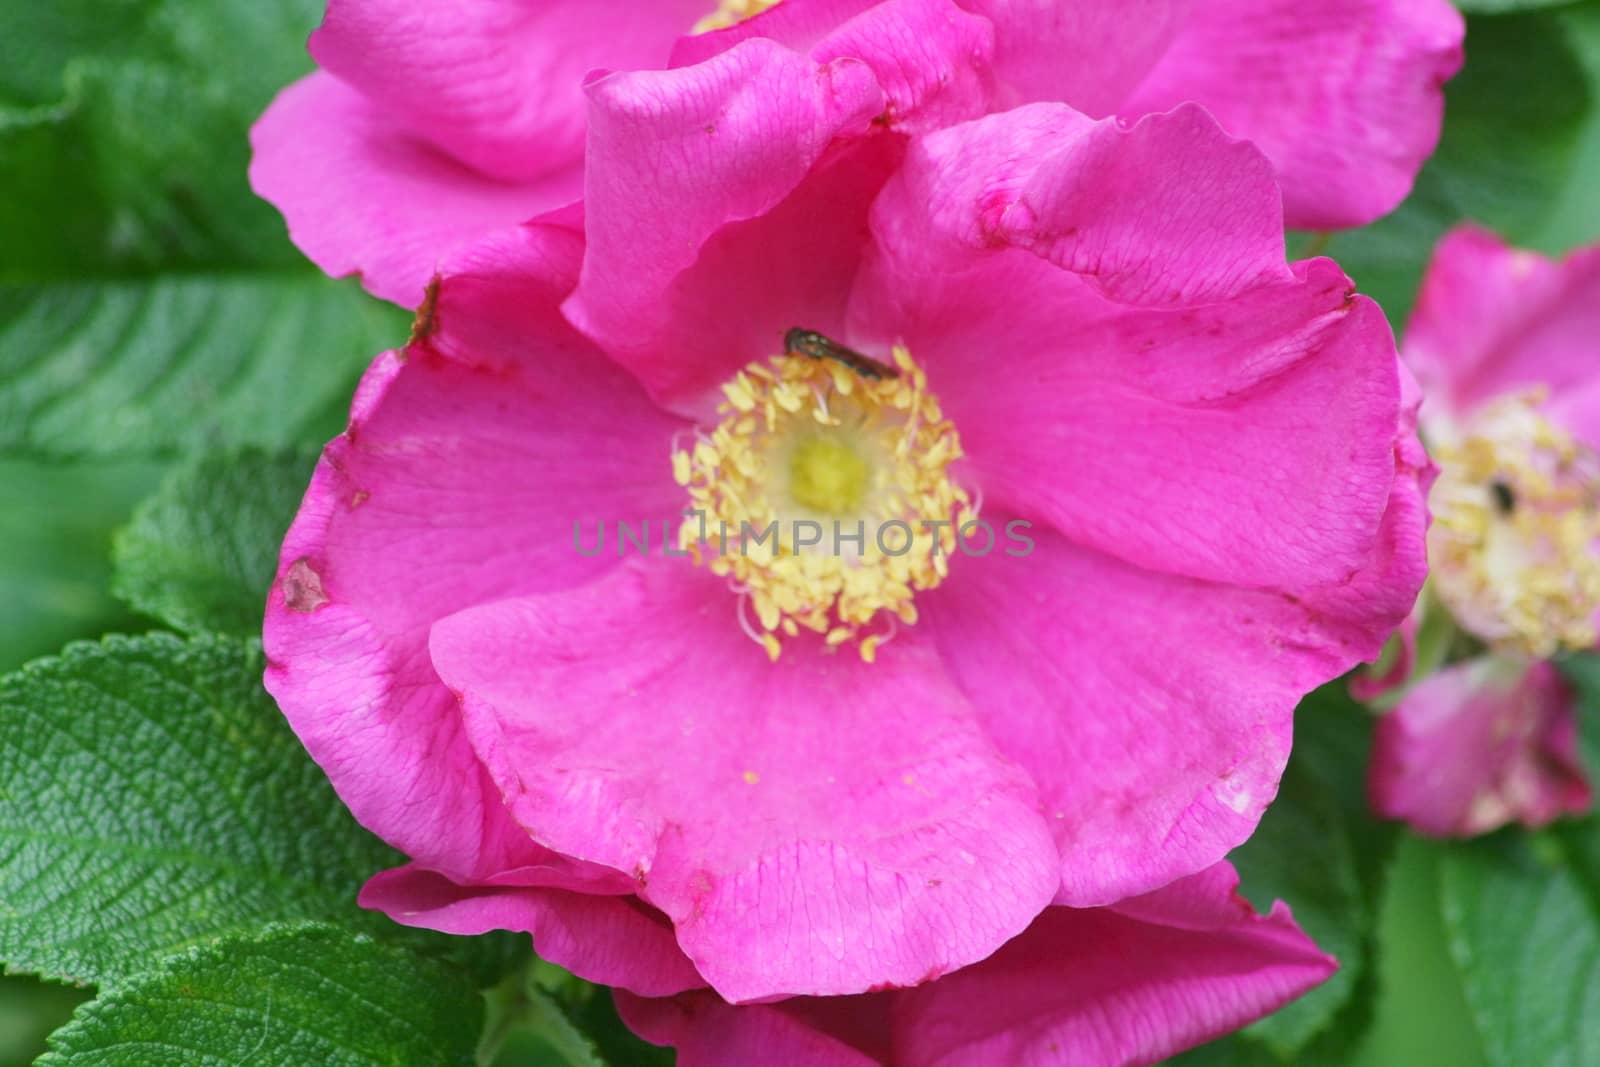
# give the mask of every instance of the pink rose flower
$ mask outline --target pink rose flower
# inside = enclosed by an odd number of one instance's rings
[[[707,986],[733,1003],[917,985],[987,958],[1053,905],[1106,906],[1207,869],[1249,836],[1278,787],[1299,697],[1378,653],[1422,585],[1424,511],[1395,347],[1381,312],[1326,259],[1284,263],[1281,198],[1268,159],[1191,105],[1129,125],[1042,103],[911,137],[880,125],[885,89],[864,62],[815,60],[758,37],[694,66],[592,81],[585,205],[496,235],[451,259],[407,349],[378,358],[356,395],[348,431],[329,445],[286,542],[266,621],[267,685],[355,815],[414,861],[371,880],[362,900],[403,922],[452,931],[531,930],[540,954],[590,979],[653,998]],[[752,544],[738,531],[820,517],[870,531],[830,550]],[[581,549],[573,530],[652,520],[652,552]],[[950,524],[980,518],[999,534],[1023,522],[1031,552],[963,546]],[[844,362],[783,352],[790,328],[814,329],[864,354]]]
[[[1577,756],[1573,696],[1548,658],[1595,647],[1600,610],[1600,366],[1593,342],[1600,327],[1600,248],[1580,251],[1559,262],[1507,247],[1493,234],[1468,225],[1447,236],[1434,254],[1406,340],[1405,356],[1426,392],[1421,426],[1441,470],[1430,497],[1435,522],[1429,534],[1432,592],[1407,628],[1407,649],[1388,683],[1421,676],[1379,722],[1369,787],[1375,810],[1435,835],[1471,835],[1514,822],[1535,826],[1589,808],[1592,792]],[[1487,648],[1485,654],[1430,673],[1456,627]],[[1432,663],[1413,664],[1420,643],[1436,649]]]
[[[1403,819],[1422,833],[1438,836],[1471,836],[1515,822],[1537,828],[1564,814],[1587,811],[1592,794],[1578,754],[1572,693],[1552,664],[1484,656],[1445,667],[1417,683],[1379,722],[1373,748],[1370,788],[1374,809],[1384,816]]]
[[[425,5],[385,0],[330,0],[323,26],[310,39],[320,71],[285,90],[254,130],[253,187],[284,212],[295,242],[330,275],[360,274],[371,292],[416,307],[435,266],[454,246],[574,200],[582,190],[585,74],[596,69],[648,69],[697,63],[753,37],[767,37],[823,63],[849,55],[869,65],[885,92],[882,122],[913,132],[1029,102],[1062,101],[1089,115],[1134,118],[1197,100],[1234,135],[1254,141],[1271,158],[1281,179],[1289,226],[1325,229],[1364,224],[1396,207],[1438,139],[1444,83],[1461,65],[1462,19],[1445,0],[1342,0],[1314,5],[1292,0],[1070,0],[1055,4],[1012,0],[722,0],[479,0]]]
[[[702,990],[656,1001],[621,992],[615,997],[623,1018],[642,1038],[677,1048],[679,1067],[725,1067],[755,1063],[807,1064],[816,1067],[950,1067],[1045,1063],[1108,1065],[1153,1063],[1256,1020],[1323,981],[1337,968],[1297,927],[1281,902],[1264,918],[1236,893],[1237,874],[1225,863],[1148,895],[1100,909],[1048,908],[1026,931],[983,962],[918,988],[845,998],[796,998],[772,1004],[733,1006]]]

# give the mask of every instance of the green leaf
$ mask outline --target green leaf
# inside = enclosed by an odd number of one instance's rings
[[[1578,1067],[1600,1062],[1600,824],[1592,818],[1531,836],[1513,831],[1449,848],[1442,863],[1441,894],[1451,949],[1489,1061],[1497,1067],[1522,1067],[1529,1064]]]
[[[1295,721],[1295,745],[1290,765],[1303,765],[1314,773],[1329,790],[1341,813],[1341,829],[1349,837],[1355,858],[1355,868],[1367,908],[1374,916],[1379,908],[1392,855],[1398,838],[1397,825],[1376,820],[1370,810],[1366,785],[1373,731],[1373,717],[1366,707],[1351,698],[1347,679],[1338,679],[1309,694],[1297,709]]]
[[[221,0],[63,0],[59,3],[0,5],[0,189],[0,370],[0,449],[51,456],[164,454],[222,444],[282,445],[316,441],[336,432],[340,405],[371,356],[405,337],[403,316],[362,296],[354,284],[330,287],[289,243],[281,217],[248,188],[249,128],[277,92],[311,67],[303,42],[323,10],[320,0],[245,5]]]
[[[31,658],[59,650],[68,641],[91,636],[132,622],[126,610],[107,594],[112,529],[125,521],[139,499],[152,491],[161,469],[153,464],[127,461],[65,466],[13,459],[0,459],[0,672],[12,670]]]
[[[1241,874],[1241,891],[1262,911],[1278,898],[1289,904],[1299,925],[1324,949],[1337,957],[1342,967],[1328,982],[1256,1024],[1173,1059],[1186,1067],[1275,1065],[1286,1061],[1313,1067],[1348,1064],[1352,1048],[1363,1038],[1373,1013],[1376,982],[1372,961],[1384,872],[1395,841],[1394,829],[1369,817],[1364,785],[1371,735],[1371,715],[1350,697],[1343,678],[1307,695],[1296,712],[1295,747],[1278,796],[1252,838],[1229,856]]]
[[[599,1062],[632,1067],[671,1067],[675,1060],[673,1049],[649,1044],[634,1034],[622,1021],[616,1010],[614,999],[609,989],[580,979],[556,965],[535,958],[529,967],[530,987],[555,1003],[562,1013],[580,1032]],[[502,1056],[496,1063],[496,1067],[522,1067],[529,1062],[526,1056],[520,1059]]]
[[[286,239],[286,226],[275,209],[252,194],[246,177],[251,155],[246,134],[259,109],[242,110],[229,84],[155,62],[136,60],[116,62],[84,61],[69,68],[68,95],[47,142],[35,148],[35,164],[78,156],[87,196],[78,207],[95,226],[73,235],[79,243],[62,247],[49,257],[76,275],[120,275],[174,268],[205,271],[239,267],[286,269],[307,274],[302,259]],[[29,280],[47,273],[38,267],[42,248],[36,245],[0,253],[0,269]],[[31,189],[54,219],[68,209],[55,189]]]
[[[1348,773],[1328,774],[1332,768],[1344,769],[1351,760],[1352,735],[1363,736],[1370,730],[1370,718],[1345,695],[1342,681],[1311,697],[1297,712],[1298,741],[1276,798],[1252,838],[1229,856],[1241,875],[1241,891],[1263,912],[1276,900],[1288,902],[1299,925],[1322,949],[1340,960],[1340,970],[1321,986],[1245,1031],[1281,1057],[1292,1057],[1325,1030],[1346,1005],[1364,972],[1373,915],[1357,864],[1351,820],[1336,784],[1349,778]]]
[[[398,930],[386,918],[357,909],[353,898],[367,876],[396,862],[397,855],[357,826],[261,688],[262,655],[250,643],[216,638],[190,641],[156,634],[70,647],[61,657],[40,661],[0,680],[0,960],[14,969],[95,983],[124,979],[146,968],[151,956],[273,920],[338,919],[373,931]]]
[[[1590,108],[1563,188],[1550,202],[1543,225],[1529,239],[1530,246],[1554,252],[1561,252],[1600,238],[1600,197],[1595,196],[1596,183],[1600,181],[1600,3],[1587,0],[1577,6],[1564,8],[1554,13],[1585,69],[1590,90]]]
[[[1251,1027],[1249,1033],[1282,1056],[1289,1057],[1325,1029],[1348,1000],[1365,965],[1365,940],[1371,924],[1357,877],[1351,842],[1329,787],[1301,763],[1287,771],[1278,796],[1250,840],[1230,856],[1241,874],[1241,891],[1262,911],[1279,898],[1290,904],[1297,923],[1324,950],[1340,960],[1340,969],[1322,985]]]
[[[1600,777],[1600,654],[1586,653],[1565,657],[1560,664],[1561,671],[1574,692],[1576,699],[1576,714],[1580,756],[1591,779]]]
[[[61,96],[63,70],[73,58],[118,50],[141,33],[154,5],[150,0],[54,0],[50,3],[19,3],[0,6],[0,101],[23,105],[55,101]]]
[[[545,967],[557,971],[585,994],[595,992],[595,988],[550,965],[531,960],[528,969],[509,975],[499,986],[487,993],[488,1016],[477,1054],[478,1063],[497,1065],[537,1064],[552,1067],[607,1067],[592,1041],[573,1023],[559,996],[568,989],[548,990],[538,980]]]
[[[1393,1067],[1400,1064],[1449,1064],[1453,1067],[1479,1067],[1485,1063],[1446,945],[1438,895],[1438,844],[1421,839],[1403,836],[1386,863],[1371,959],[1348,1002],[1319,1037],[1290,1057],[1276,1057],[1247,1030],[1223,1038],[1170,1061],[1183,1067],[1270,1067],[1291,1062],[1296,1067]]]
[[[30,1064],[45,1051],[47,1035],[68,1021],[75,1009],[91,996],[91,992],[82,988],[47,982],[28,976],[0,975],[0,1065]]]
[[[1576,0],[1452,0],[1455,6],[1465,13],[1475,15],[1489,15],[1513,13],[1553,7],[1559,7],[1572,4]]]
[[[1465,217],[1474,218],[1517,239],[1524,239],[1547,215],[1552,194],[1563,187],[1581,134],[1593,111],[1595,94],[1579,51],[1560,18],[1542,13],[1516,17],[1469,21],[1467,47],[1470,58],[1460,77],[1448,87],[1445,131],[1429,181],[1442,203]]]
[[[1447,934],[1441,914],[1438,871],[1441,845],[1425,839],[1403,835],[1389,867],[1378,925],[1377,984],[1379,995],[1372,1024],[1356,1054],[1343,1061],[1356,1067],[1389,1067],[1396,1064],[1448,1064],[1452,1067],[1481,1067],[1487,1063],[1447,947]]]
[[[275,1064],[332,1067],[470,1066],[483,1014],[482,1000],[459,972],[326,925],[281,926],[199,947],[169,958],[79,1009],[72,1022],[49,1038],[52,1051],[39,1061],[41,1067],[188,1067],[195,1064]]]
[[[107,283],[65,282],[0,286],[0,448],[49,454],[147,455],[231,443],[279,447],[323,438],[338,430],[329,413],[341,407],[361,367],[378,351],[403,336],[397,313],[368,299],[352,286],[310,276],[190,276]]]
[[[83,133],[72,108],[60,104],[20,109],[0,108],[0,188],[8,192],[0,200],[0,232],[7,236],[0,248],[0,280],[62,274],[99,256],[108,256],[111,226],[110,212],[101,202]]]
[[[104,276],[177,265],[190,269],[260,265],[297,266],[300,262],[274,209],[252,196],[245,176],[250,157],[247,130],[278,91],[312,67],[303,42],[322,12],[321,0],[247,4],[216,0],[58,0],[49,4],[0,4],[0,182],[9,194],[0,204],[0,230],[9,238],[0,249],[0,275],[30,280],[67,270]]]
[[[1557,252],[1592,236],[1551,215],[1564,190],[1576,181],[1591,191],[1597,173],[1576,174],[1577,148],[1596,124],[1595,91],[1586,61],[1587,39],[1574,33],[1564,12],[1537,12],[1503,17],[1469,19],[1466,67],[1446,88],[1447,109],[1439,151],[1421,173],[1411,198],[1390,216],[1369,227],[1334,236],[1326,248],[1362,290],[1377,299],[1398,329],[1408,316],[1427,261],[1438,238],[1455,223],[1471,219],[1496,229],[1515,243]]]
[[[202,455],[169,475],[156,495],[140,506],[130,525],[119,531],[114,542],[115,577],[112,590],[134,608],[184,632],[258,633],[282,537],[298,507],[317,456],[306,448],[272,454],[253,449]]]

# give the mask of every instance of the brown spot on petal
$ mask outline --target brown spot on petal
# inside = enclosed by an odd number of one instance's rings
[[[441,278],[436,274],[426,286],[424,299],[416,313],[408,343],[414,344],[432,335],[438,329],[437,306]]]
[[[291,610],[303,613],[310,613],[330,601],[323,589],[320,576],[310,565],[307,559],[301,558],[290,566],[281,583],[285,604]]]
[[[370,493],[364,490],[358,490],[352,494],[349,503],[349,507],[353,510],[360,507],[370,496]]]

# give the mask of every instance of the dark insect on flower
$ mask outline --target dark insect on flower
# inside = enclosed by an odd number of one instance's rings
[[[876,380],[899,378],[899,372],[896,368],[882,363],[845,346],[815,331],[797,327],[787,331],[784,341],[786,354],[818,360],[831,359],[851,369],[864,378]]]
[[[1490,488],[1497,510],[1503,516],[1510,516],[1515,509],[1516,500],[1514,491],[1510,485],[1504,481],[1497,479],[1491,483]]]

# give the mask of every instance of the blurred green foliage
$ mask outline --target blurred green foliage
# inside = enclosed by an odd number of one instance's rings
[[[0,458],[0,671],[9,671],[30,658],[54,652],[71,639],[96,635],[107,630],[140,628],[138,621],[111,597],[111,533],[156,485],[161,465],[144,459],[67,465],[29,460]]]
[[[1513,243],[1556,254],[1600,237],[1600,11],[1600,5],[1590,2],[1549,11],[1468,19],[1467,65],[1446,88],[1446,119],[1439,149],[1422,171],[1411,196],[1393,214],[1364,229],[1333,235],[1323,252],[1339,261],[1361,290],[1380,301],[1398,334],[1405,323],[1434,243],[1451,225],[1470,220],[1495,228]]]

